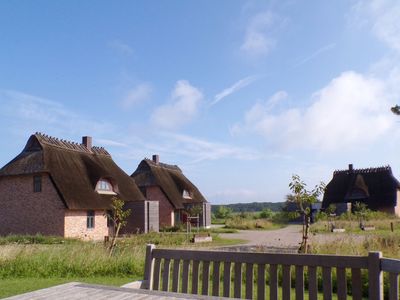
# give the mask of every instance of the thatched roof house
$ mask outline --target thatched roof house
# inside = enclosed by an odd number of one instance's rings
[[[159,155],[153,155],[153,159],[143,159],[140,163],[135,171],[131,176],[135,181],[148,200],[158,200],[160,204],[160,224],[163,226],[172,226],[180,222],[184,222],[186,217],[186,212],[190,207],[197,206],[203,207],[200,216],[200,226],[209,226],[211,222],[211,206],[195,185],[186,177],[178,166],[163,163],[159,161]]]
[[[327,208],[330,204],[362,202],[366,204],[369,209],[400,215],[400,207],[399,203],[400,189],[400,183],[393,175],[392,170],[390,166],[374,168],[360,169],[354,169],[351,163],[348,170],[334,171],[332,179],[326,187],[323,199],[322,208]]]
[[[72,229],[70,223],[80,216],[89,217],[94,220],[101,217],[105,219],[103,215],[106,210],[110,209],[111,199],[115,196],[125,201],[128,205],[133,202],[138,203],[146,200],[133,180],[120,168],[115,164],[110,155],[104,148],[92,146],[92,137],[83,137],[82,144],[62,140],[39,133],[36,133],[30,137],[22,152],[0,170],[0,190],[1,194],[0,203],[4,209],[0,209],[0,233],[33,233],[54,234],[66,236],[98,237],[108,235],[107,226],[100,226],[107,221],[99,219],[98,226],[103,228],[92,229],[97,225],[85,221],[88,228]],[[26,204],[38,212],[34,220],[25,208]],[[57,220],[45,220],[51,218],[48,211],[49,207],[56,210]],[[14,216],[11,225],[3,224],[7,214]],[[13,193],[8,192],[12,186],[21,187]],[[57,224],[53,229],[47,227],[46,223]],[[24,226],[24,219],[32,220]],[[142,228],[145,224],[135,224]],[[45,210],[43,214],[39,214],[41,210]],[[131,223],[136,221],[131,218]]]

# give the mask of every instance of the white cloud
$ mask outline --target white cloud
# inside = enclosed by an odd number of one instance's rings
[[[397,0],[377,0],[365,1],[359,0],[354,7],[355,17],[360,24],[368,24],[375,35],[393,49],[399,52],[400,50],[400,24],[399,20],[400,16],[400,2]]]
[[[257,14],[252,17],[248,23],[245,34],[244,40],[240,48],[243,52],[253,57],[256,57],[266,55],[275,47],[276,41],[273,34],[274,26],[279,26],[282,21],[278,16],[269,11],[268,11]]]
[[[196,163],[207,160],[229,159],[248,160],[252,160],[261,158],[261,154],[258,152],[249,148],[239,147],[232,145],[222,143],[212,142],[202,139],[180,134],[166,133],[161,134],[166,138],[168,145],[164,145],[161,149],[169,149],[171,154],[176,153],[182,154],[192,159],[191,163]]]
[[[162,128],[173,129],[181,126],[191,121],[197,114],[200,104],[203,99],[203,95],[200,90],[193,86],[187,80],[178,80],[173,91],[169,102],[157,108],[153,113],[150,120],[157,126]]]
[[[304,64],[322,54],[325,52],[332,50],[336,45],[335,43],[331,43],[329,44],[324,46],[318,49],[310,55],[307,57],[303,59],[296,64],[295,63],[294,67],[298,67]]]
[[[321,151],[334,151],[365,146],[388,134],[394,127],[396,120],[390,113],[390,107],[397,92],[391,86],[387,81],[353,72],[346,72],[331,81],[328,85],[317,92],[312,96],[310,105],[304,108],[289,108],[277,113],[270,111],[268,104],[263,105],[258,103],[246,113],[244,124],[237,125],[237,131],[244,130],[255,132],[265,137],[269,143],[288,149],[313,149]]]
[[[206,196],[214,204],[221,203],[219,204],[230,203],[240,203],[255,202],[259,200],[260,196],[256,191],[243,188],[241,189],[236,188],[232,187],[232,188],[219,191],[216,192]]]
[[[127,109],[128,109],[147,100],[151,96],[152,92],[152,86],[148,83],[141,83],[136,86],[130,90],[129,90],[127,94],[121,102],[122,106]]]
[[[105,146],[118,147],[127,147],[129,146],[125,143],[120,142],[118,141],[107,139],[101,139],[94,138],[94,142],[99,145]]]
[[[114,49],[118,52],[124,55],[126,55],[128,56],[133,54],[134,52],[133,48],[127,44],[119,40],[113,40],[113,41],[109,43],[109,46]]]
[[[256,80],[256,76],[250,76],[239,80],[231,86],[225,89],[219,93],[215,95],[214,99],[210,106],[212,106],[216,104],[222,100],[224,98],[234,93],[247,86]]]
[[[115,128],[111,124],[95,121],[85,116],[76,113],[57,102],[49,100],[18,91],[8,90],[0,90],[0,102],[2,106],[0,113],[4,119],[14,123],[13,130],[19,130],[23,135],[40,131],[53,135],[62,136],[66,138],[73,135],[92,135],[103,134],[111,131]]]

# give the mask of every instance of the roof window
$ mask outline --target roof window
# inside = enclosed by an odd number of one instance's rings
[[[183,195],[183,198],[187,199],[191,199],[192,197],[191,193],[187,190],[183,190],[182,197]]]
[[[96,187],[96,191],[100,194],[110,194],[114,195],[116,194],[114,190],[113,186],[109,180],[105,179],[101,179],[97,182]]]

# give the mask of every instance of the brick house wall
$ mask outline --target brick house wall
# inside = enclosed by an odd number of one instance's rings
[[[159,221],[160,227],[167,226],[174,226],[174,208],[162,190],[157,186],[150,186],[146,187],[146,198],[151,201],[159,200]]]
[[[87,210],[65,210],[65,228],[64,226],[65,233],[65,237],[70,237],[83,239],[88,240],[100,240],[104,239],[104,236],[109,236],[109,230],[107,226],[107,219],[104,215],[104,210],[96,210],[94,218],[94,228],[87,228]]]
[[[64,236],[64,216],[65,206],[58,194],[50,178],[47,174],[40,174],[42,177],[42,188],[41,192],[33,192],[33,175],[27,175],[0,177],[0,235],[17,234],[28,234],[33,235],[39,233],[45,235],[53,235]]]

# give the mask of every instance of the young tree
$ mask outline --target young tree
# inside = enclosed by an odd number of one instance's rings
[[[273,214],[274,214],[272,210],[268,208],[264,208],[261,212],[260,214],[260,218],[268,219],[272,218]]]
[[[367,217],[367,216],[370,211],[365,203],[360,202],[356,202],[354,206],[354,214],[358,217],[359,223],[360,228],[363,229],[364,227],[364,222]]]
[[[111,243],[108,248],[109,252],[110,257],[111,256],[116,245],[116,241],[119,235],[120,229],[125,226],[126,226],[127,222],[127,219],[131,213],[131,209],[124,210],[124,201],[116,197],[113,197],[112,200],[111,207],[111,211],[106,211],[105,215],[112,224],[114,229],[114,234],[113,234]]]
[[[302,232],[302,240],[299,252],[303,253],[307,253],[308,249],[308,240],[310,223],[311,209],[311,204],[317,202],[319,197],[323,192],[325,188],[325,184],[322,182],[314,187],[311,191],[307,190],[307,184],[300,179],[299,175],[292,175],[292,180],[289,184],[289,187],[292,193],[291,197],[288,197],[288,201],[290,200],[294,202],[298,207],[298,212],[302,217],[303,221]]]
[[[232,209],[228,207],[221,205],[221,207],[220,205],[215,213],[216,218],[225,219],[230,217],[232,213]]]

